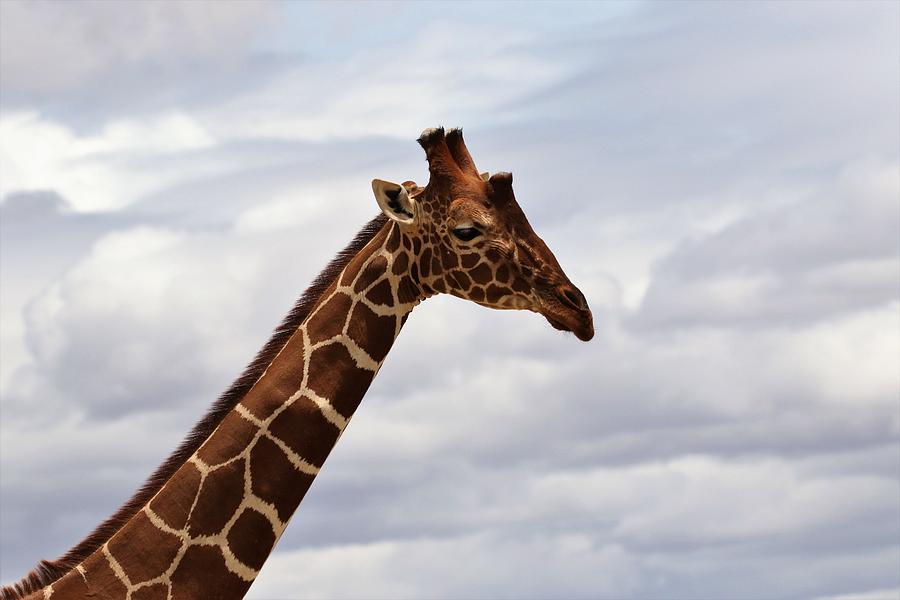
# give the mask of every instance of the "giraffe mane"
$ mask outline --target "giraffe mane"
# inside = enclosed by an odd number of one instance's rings
[[[156,494],[175,472],[202,444],[212,433],[224,418],[250,390],[293,333],[307,317],[319,299],[350,261],[383,227],[389,221],[385,215],[379,214],[365,225],[347,246],[334,257],[312,282],[245,370],[213,404],[208,411],[195,425],[172,454],[157,468],[131,498],[80,542],[55,561],[41,560],[33,570],[17,583],[0,588],[0,600],[18,600],[51,584],[73,569],[107,541]]]

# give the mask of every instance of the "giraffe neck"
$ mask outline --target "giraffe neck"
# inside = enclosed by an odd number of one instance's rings
[[[424,298],[417,282],[410,274],[410,244],[395,224],[388,224],[347,264],[247,394],[238,402],[201,446],[123,527],[72,571],[42,590],[43,597],[85,597],[92,593],[101,598],[240,598],[246,593],[375,376],[412,308]]]

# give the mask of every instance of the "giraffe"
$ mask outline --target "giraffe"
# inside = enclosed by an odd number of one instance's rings
[[[552,326],[588,342],[594,334],[591,312],[583,294],[569,280],[545,243],[536,235],[514,197],[511,173],[479,173],[458,129],[427,128],[417,140],[426,153],[430,179],[424,188],[411,181],[398,184],[376,179],[371,186],[381,211],[317,278],[248,368],[128,503],[58,561],[44,561],[20,583],[2,589],[2,600],[92,598],[139,600],[199,598],[239,599],[247,592],[361,400],[413,308],[430,296],[444,292],[491,308],[530,310],[542,314]]]

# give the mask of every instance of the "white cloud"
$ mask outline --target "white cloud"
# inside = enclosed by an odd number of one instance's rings
[[[204,171],[187,174],[179,167],[147,164],[146,159],[160,155],[175,156],[209,148],[216,142],[199,124],[185,114],[174,112],[139,121],[128,119],[111,122],[96,134],[78,134],[62,124],[43,118],[32,112],[14,112],[0,116],[0,198],[16,191],[53,189],[67,199],[76,211],[100,211],[117,209],[134,202],[149,193],[163,189],[187,177],[196,177]]]
[[[532,94],[562,82],[578,70],[577,61],[562,63],[527,52],[528,45],[535,43],[534,35],[512,31],[498,37],[493,27],[470,23],[465,28],[428,27],[397,39],[385,47],[362,52],[342,61],[301,62],[260,87],[203,114],[207,126],[223,136],[310,140],[318,141],[376,136],[413,139],[429,124],[481,126],[489,120],[493,125],[520,122],[524,114],[508,108]],[[472,89],[483,89],[486,93],[472,94]]]
[[[875,309],[827,321],[805,330],[792,332],[788,340],[770,337],[771,351],[775,354],[769,359],[773,369],[780,369],[784,377],[790,376],[815,386],[811,391],[819,401],[860,409],[878,405],[890,408],[900,396],[900,382],[897,377],[900,360],[900,340],[896,334],[900,329],[900,301],[894,301]],[[894,430],[900,435],[900,414],[895,413],[892,418]]]
[[[577,598],[622,597],[637,587],[639,574],[635,558],[617,545],[600,545],[589,536],[575,533],[550,537],[524,536],[517,540],[489,533],[436,539],[418,539],[286,552],[274,556],[268,570],[251,588],[250,598],[314,597],[329,598],[429,598],[468,597],[475,593],[478,597],[507,598],[539,598],[555,595]]]

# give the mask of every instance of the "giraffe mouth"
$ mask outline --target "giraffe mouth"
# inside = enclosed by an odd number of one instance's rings
[[[594,337],[594,331],[591,312],[587,311],[560,311],[556,312],[544,311],[541,313],[553,328],[562,331],[571,332],[581,341],[588,341]]]

